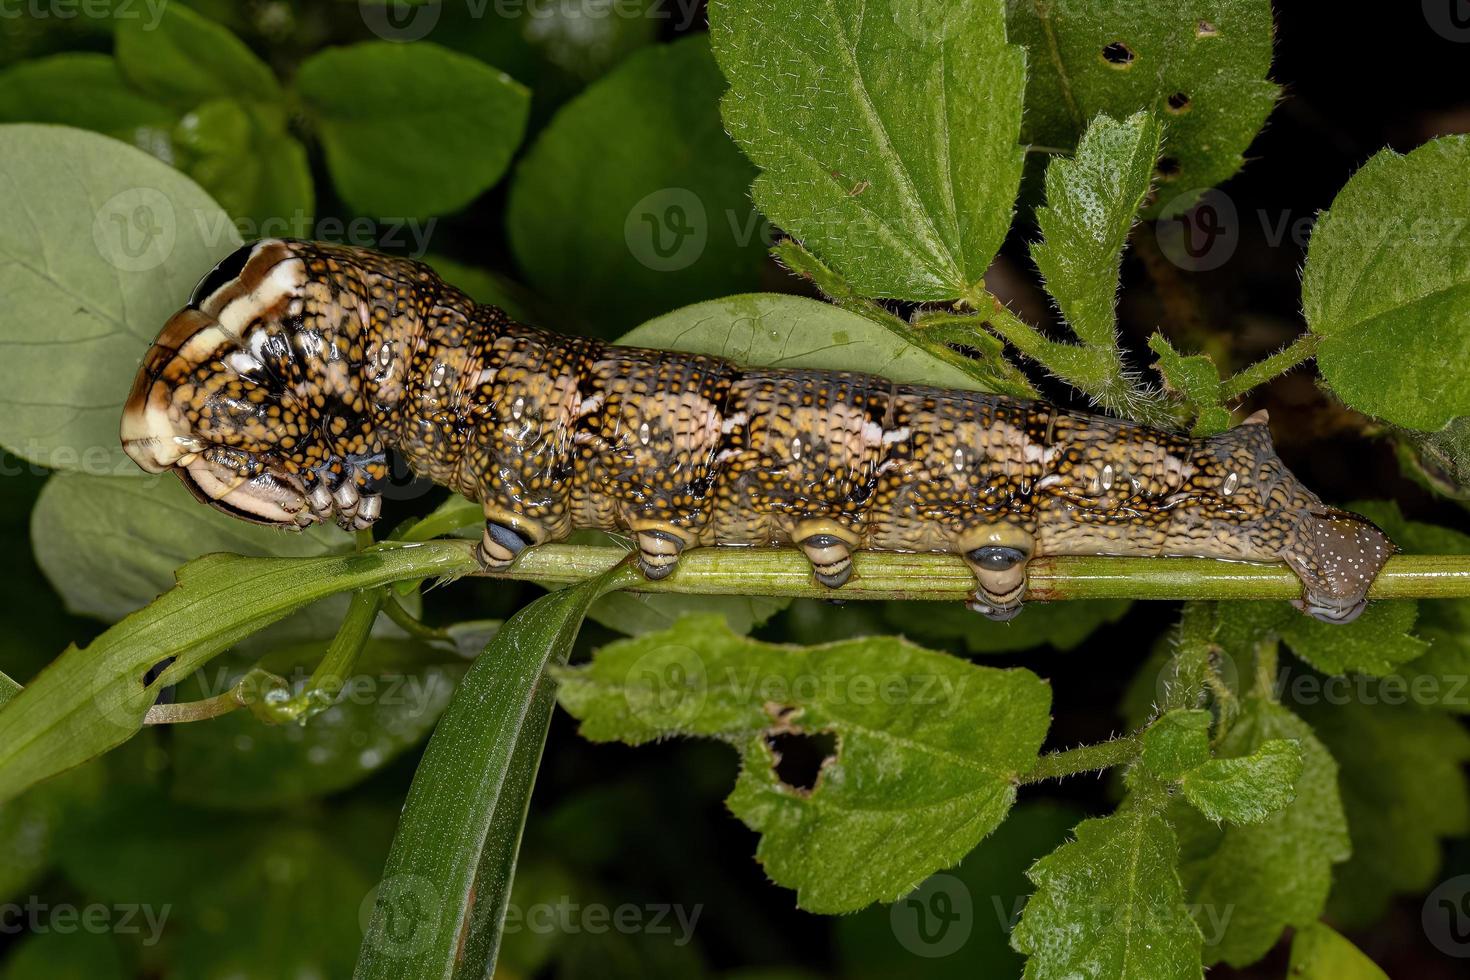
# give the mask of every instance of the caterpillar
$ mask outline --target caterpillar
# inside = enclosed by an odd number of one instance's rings
[[[1022,609],[1028,561],[1039,555],[1194,556],[1286,564],[1303,583],[1298,608],[1324,622],[1349,622],[1363,610],[1370,585],[1395,546],[1363,517],[1326,506],[1284,467],[1273,447],[1264,411],[1215,438],[1193,438],[1036,401],[906,384],[858,373],[744,367],[711,356],[621,347],[521,326],[496,307],[476,304],[421,263],[338,245],[272,238],[245,245],[210,271],[146,353],[121,417],[121,440],[127,454],[149,473],[172,470],[198,499],[243,520],[297,529],[332,517],[346,528],[366,528],[379,517],[390,452],[400,454],[415,472],[482,504],[486,522],[476,556],[487,569],[505,569],[525,548],[565,537],[573,528],[600,528],[631,536],[648,579],[667,577],[688,548],[716,545],[797,546],[810,561],[816,581],[835,590],[848,581],[857,549],[957,553],[976,575],[970,608],[1006,621]]]

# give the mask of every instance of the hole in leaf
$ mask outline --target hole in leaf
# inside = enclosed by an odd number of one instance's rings
[[[1168,97],[1166,101],[1167,110],[1174,114],[1181,114],[1188,111],[1191,106],[1191,101],[1188,95],[1182,92],[1176,92]]]
[[[1156,168],[1156,174],[1160,180],[1169,181],[1177,178],[1181,168],[1179,160],[1171,156],[1164,156],[1159,159]]]
[[[1201,19],[1197,25],[1197,37],[1201,38],[1214,37],[1218,35],[1219,31],[1211,22]]]
[[[168,657],[163,660],[151,666],[144,674],[142,680],[142,685],[146,688],[150,687],[161,675],[177,658],[175,657]]]
[[[783,732],[766,736],[767,743],[775,756],[773,768],[781,782],[794,789],[808,793],[815,788],[823,767],[828,760],[835,758],[837,747],[837,736],[830,732]]]
[[[1115,41],[1105,46],[1102,50],[1102,56],[1105,61],[1116,68],[1126,68],[1135,60],[1135,54],[1131,48],[1121,41]]]

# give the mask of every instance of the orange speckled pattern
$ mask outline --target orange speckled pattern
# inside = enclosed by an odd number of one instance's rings
[[[422,264],[346,246],[267,239],[239,249],[209,274],[147,352],[123,416],[121,437],[128,454],[148,471],[174,470],[198,498],[247,521],[299,528],[330,517],[349,528],[367,527],[378,517],[389,452],[400,454],[414,471],[482,503],[487,521],[478,555],[487,568],[506,567],[524,549],[588,526],[631,535],[650,579],[672,573],[684,549],[721,545],[796,545],[811,559],[815,580],[839,589],[853,573],[852,553],[864,550],[958,553],[976,573],[971,607],[998,620],[1016,615],[1024,597],[1026,563],[1039,554],[1181,555],[1287,563],[1303,582],[1302,610],[1329,622],[1347,622],[1363,610],[1369,585],[1395,548],[1371,522],[1324,505],[1279,462],[1262,414],[1215,438],[1195,439],[1038,402],[895,383],[865,374],[744,367],[703,355],[618,347],[520,326],[495,307],[477,305]]]

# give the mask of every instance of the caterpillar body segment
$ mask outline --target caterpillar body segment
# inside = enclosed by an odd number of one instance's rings
[[[663,579],[690,548],[723,545],[796,546],[809,558],[816,582],[837,590],[852,578],[856,551],[950,552],[967,561],[977,580],[970,607],[995,619],[1009,619],[1022,608],[1028,563],[1038,555],[1181,555],[1287,563],[1304,584],[1299,607],[1322,620],[1345,623],[1361,612],[1369,585],[1394,549],[1382,532],[1361,517],[1325,507],[1276,458],[1263,413],[1217,438],[1195,439],[1038,402],[892,382],[865,374],[744,367],[703,355],[619,347],[527,328],[442,282],[425,265],[349,247],[267,239],[241,248],[210,273],[146,354],[123,415],[121,436],[128,455],[150,472],[172,469],[199,499],[247,521],[297,528],[328,518],[359,529],[378,518],[389,453],[400,454],[414,470],[482,504],[487,523],[477,552],[486,568],[506,568],[525,548],[563,538],[580,526],[631,536],[645,575]]]

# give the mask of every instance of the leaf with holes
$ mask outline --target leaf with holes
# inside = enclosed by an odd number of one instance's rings
[[[1380,918],[1395,896],[1425,891],[1439,879],[1442,839],[1470,834],[1470,790],[1463,765],[1470,760],[1470,738],[1455,719],[1391,704],[1355,702],[1343,704],[1320,704],[1305,712],[1321,739],[1340,762],[1339,782],[1352,840],[1352,858],[1336,870],[1329,908],[1334,918],[1349,926],[1367,926]]]
[[[1197,980],[1201,975],[1201,933],[1189,915],[1177,869],[1179,845],[1154,793],[1134,793],[1113,815],[1083,821],[1075,830],[1076,838],[1037,862],[1027,874],[1038,885],[1013,932],[1011,945],[1028,956],[1024,977],[1028,980],[1067,976],[1080,976],[1128,980]]]
[[[1243,154],[1274,106],[1280,90],[1266,78],[1272,59],[1272,13],[1269,0],[1214,4],[1201,16],[1199,4],[1181,0],[1120,4],[1097,3],[1093,0],[1006,0],[1007,24],[1012,41],[1027,47],[1029,69],[1023,142],[1050,152],[1071,152],[1091,119],[1102,111],[1119,117],[1149,109],[1165,122],[1165,154],[1158,164],[1161,186],[1149,215],[1174,213],[1190,206],[1202,191],[1223,181],[1243,166]]]
[[[1470,182],[1463,178],[1470,165],[1470,136],[1435,139],[1404,156],[1387,149],[1374,156],[1349,180],[1314,227],[1303,274],[1303,310],[1310,329],[1320,337],[1317,364],[1332,391],[1353,408],[1412,429],[1437,430],[1456,417],[1470,415],[1470,208]]]
[[[1254,696],[1246,700],[1237,719],[1217,747],[1218,759],[1245,759],[1275,740],[1294,740],[1301,746],[1302,773],[1295,781],[1296,798],[1260,823],[1220,826],[1179,801],[1170,809],[1182,848],[1180,872],[1201,925],[1212,941],[1204,949],[1206,961],[1242,966],[1267,953],[1287,926],[1302,926],[1316,920],[1323,910],[1331,883],[1333,865],[1347,859],[1351,849],[1337,781],[1337,763],[1303,720],[1279,705]]]
[[[118,437],[119,415],[143,352],[201,275],[241,243],[229,218],[190,178],[140,150],[98,134],[60,127],[21,124],[0,126],[0,296],[0,356],[8,369],[0,404],[0,443],[27,460],[55,469],[134,476],[143,475],[123,453]]]
[[[893,5],[847,0],[772,5],[766,0],[714,0],[709,9],[714,52],[732,86],[721,104],[726,126],[761,171],[751,191],[763,212],[834,268],[863,295],[946,301],[973,294],[1009,227],[1022,167],[1020,132],[1025,56],[1007,43],[1000,0],[929,0]]]
[[[587,666],[561,671],[561,702],[591,740],[643,743],[671,735],[695,735],[729,740],[741,752],[742,768],[728,806],[762,837],[756,855],[774,881],[795,889],[802,908],[827,913],[855,910],[876,901],[894,901],[938,869],[954,865],[1004,818],[1015,798],[1015,778],[1033,766],[1049,723],[1050,688],[1029,671],[982,668],[887,636],[803,648],[773,645],[735,636],[718,617],[687,617],[669,631],[608,645]]]
[[[1038,210],[1035,218],[1045,240],[1032,246],[1031,253],[1047,288],[1073,332],[1086,344],[1110,348],[1117,345],[1115,309],[1123,249],[1149,187],[1161,140],[1161,125],[1152,115],[1140,111],[1121,122],[1100,114],[1087,127],[1072,158],[1054,157],[1046,171],[1046,206]]]

